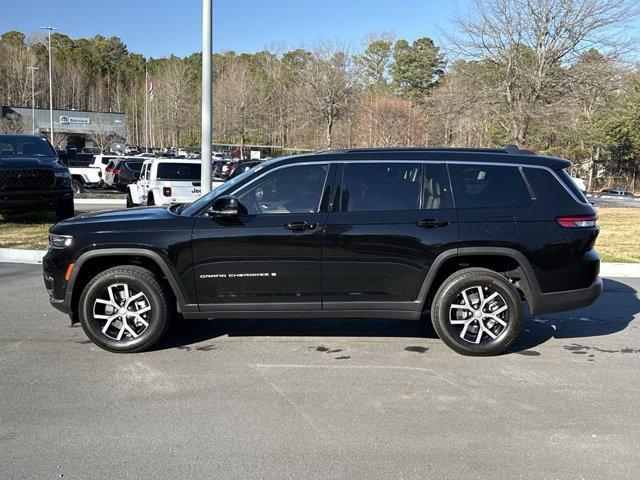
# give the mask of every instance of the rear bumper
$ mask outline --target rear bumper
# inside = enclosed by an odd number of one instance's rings
[[[588,288],[548,293],[540,293],[535,296],[532,311],[533,315],[539,315],[582,308],[591,305],[601,294],[603,290],[603,281],[599,277]]]

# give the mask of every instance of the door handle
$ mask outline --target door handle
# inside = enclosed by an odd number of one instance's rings
[[[284,225],[284,228],[293,231],[298,231],[311,230],[315,229],[318,225],[319,224],[315,224],[304,222],[293,222]]]
[[[449,222],[450,221],[439,221],[435,219],[427,219],[416,222],[416,224],[420,227],[429,228],[429,229],[448,226]]]

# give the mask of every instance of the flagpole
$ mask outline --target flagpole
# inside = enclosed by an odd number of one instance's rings
[[[148,136],[149,132],[148,125],[148,80],[149,80],[146,61],[145,64],[145,84],[144,88],[145,96],[145,152],[148,152],[149,142]]]

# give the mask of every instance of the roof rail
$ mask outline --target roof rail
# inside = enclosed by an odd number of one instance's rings
[[[536,153],[529,150],[521,149],[516,145],[509,144],[501,148],[473,148],[451,147],[395,147],[373,148],[361,148],[333,149],[325,150],[317,153],[330,154],[343,153],[365,153],[388,152],[458,152],[481,153],[508,154],[533,155]]]

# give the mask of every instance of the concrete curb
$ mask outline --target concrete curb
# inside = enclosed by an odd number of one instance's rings
[[[13,263],[42,264],[42,258],[46,252],[45,250],[30,250],[22,249],[0,248],[0,263]],[[611,278],[621,278],[640,277],[640,263],[601,263],[600,276]]]
[[[126,199],[115,198],[113,199],[108,199],[100,198],[92,199],[90,198],[88,199],[74,199],[74,203],[78,205],[89,204],[99,204],[122,205],[126,205]]]
[[[600,270],[600,276],[604,277],[617,278],[640,277],[640,263],[601,263]]]
[[[42,264],[42,259],[46,252],[45,250],[31,250],[7,248],[0,248],[0,262],[9,263],[38,264]]]

